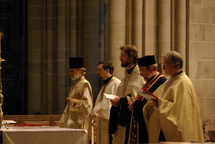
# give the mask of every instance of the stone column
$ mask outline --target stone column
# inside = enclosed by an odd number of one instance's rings
[[[69,54],[68,57],[75,56],[76,56],[77,52],[77,12],[78,14],[77,5],[77,0],[69,0],[67,3],[67,27],[68,31],[67,36],[67,44],[68,42],[67,49]],[[68,65],[66,66],[69,66],[69,62]]]
[[[104,58],[105,60],[109,60],[108,57],[109,59],[108,48],[109,47],[108,38],[109,33],[108,30],[109,32],[108,27],[108,14],[109,16],[108,12],[109,4],[109,0],[104,0],[104,11],[103,9],[104,15]]]
[[[124,0],[110,0],[109,3],[109,25],[108,27],[109,31],[108,35],[109,53],[109,60],[112,61],[113,64],[115,68],[114,73],[114,75],[120,79],[122,79],[124,76],[124,70],[121,66],[121,63],[119,59],[120,49],[119,51],[120,46],[121,46],[125,45],[126,37],[126,1]]]
[[[177,10],[176,13],[176,33],[175,37],[176,39],[175,43],[176,49],[182,56],[183,59],[185,63],[184,62],[183,70],[186,71],[186,0],[177,0],[176,3],[176,7],[177,5],[176,10]]]
[[[42,82],[42,78],[40,74],[41,72],[41,58],[42,60],[41,49],[43,49],[37,45],[43,46],[42,45],[42,28],[43,8],[43,2],[42,0],[34,1],[32,0],[28,2],[28,38],[29,36],[28,43],[28,114],[32,114],[35,112],[40,112],[40,97],[42,94],[42,90],[40,86]]]
[[[78,0],[77,3],[77,42],[76,40],[77,46],[77,55],[79,56],[83,56],[84,54],[84,22],[85,24],[84,19],[84,1],[80,0]]]
[[[171,27],[170,18],[171,0],[159,0],[159,19],[158,17],[159,21],[159,59],[160,63],[162,59],[162,54],[167,53],[165,52],[170,51],[170,41],[171,43],[170,39]]]
[[[99,78],[97,74],[97,68],[99,60],[99,41],[100,43],[99,34],[99,0],[85,0],[84,3],[84,51],[85,63],[87,71],[86,77],[89,81],[91,83],[94,96],[94,103],[97,95],[99,91]]]
[[[66,105],[66,97],[69,96],[69,92],[71,87],[71,82],[72,84],[71,77],[69,71],[69,57],[76,57],[77,55],[77,49],[78,41],[77,34],[78,36],[77,24],[77,15],[78,11],[77,4],[77,0],[67,0],[66,9],[67,9],[66,20],[66,53],[66,57],[65,61],[66,61],[65,65],[65,69],[66,73],[65,72],[66,78],[66,88],[65,86],[66,91],[66,95],[62,98],[65,102]]]
[[[57,94],[56,98],[57,104],[56,109],[57,107],[57,113],[61,113],[63,109],[64,111],[65,105],[65,97],[67,93],[65,88],[66,86],[66,78],[65,74],[69,72],[66,71],[66,0],[61,0],[57,1],[57,20],[56,41],[56,76],[57,74],[56,81],[56,94]]]
[[[175,7],[177,7],[175,3],[176,3],[176,0],[172,0],[171,3],[171,49],[174,50],[176,49],[175,40],[176,42],[176,18],[177,20],[176,12],[177,8]]]
[[[142,56],[142,33],[143,35],[142,30],[142,25],[143,27],[142,23],[143,17],[142,13],[144,12],[142,12],[143,4],[142,0],[135,0],[133,1],[134,5],[133,3],[134,6],[133,11],[134,11],[133,16],[133,23],[134,21],[133,28],[133,37],[132,35],[133,40],[131,41],[133,41],[133,45],[135,45],[137,47],[138,51],[138,55],[139,57]]]
[[[44,101],[42,102],[44,111],[41,113],[46,114],[51,114],[55,113],[55,106],[57,105],[54,105],[56,97],[56,92],[55,88],[56,84],[55,72],[55,50],[56,42],[55,44],[56,33],[53,31],[56,29],[55,18],[56,15],[55,14],[56,9],[52,8],[55,6],[55,1],[53,0],[49,0],[51,1],[47,1],[47,6],[44,8],[47,8],[46,18],[46,29],[47,27],[45,34],[46,34],[46,38],[47,40],[43,49],[44,49],[43,53],[46,54],[46,55],[43,61],[44,61],[44,65],[46,64],[46,73],[42,74],[44,75],[44,84],[45,84],[43,88],[44,93],[43,98]]]
[[[152,0],[148,1],[144,1],[144,12],[144,16],[143,33],[143,51],[143,55],[152,55],[152,54],[156,55],[158,52],[156,51],[159,51],[158,46],[158,40],[157,42],[158,32],[157,25],[158,21],[157,4],[158,2],[155,0]]]
[[[105,30],[104,15],[104,0],[100,0],[99,7],[99,36],[100,42],[98,43],[100,43],[99,47],[100,51],[100,56],[99,60],[102,61],[106,60],[105,59],[105,55],[104,52],[105,48],[104,50],[105,44],[104,46],[105,37],[105,33],[104,35]]]
[[[132,30],[133,22],[133,10],[132,12],[133,8],[133,4],[131,0],[126,0],[126,44],[133,44],[133,38],[132,40],[133,32],[133,28]]]

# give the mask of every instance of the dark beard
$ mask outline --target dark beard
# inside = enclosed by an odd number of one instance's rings
[[[121,66],[124,67],[130,66],[128,65],[131,63],[127,62],[124,64],[121,63]]]

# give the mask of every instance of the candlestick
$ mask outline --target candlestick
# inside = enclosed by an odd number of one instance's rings
[[[1,128],[3,120],[3,114],[2,107],[3,101],[2,88],[2,82],[1,71],[2,67],[1,69],[1,63],[6,60],[2,59],[1,58],[1,32],[0,34],[0,128]]]
[[[0,53],[1,51],[1,35],[0,37]]]

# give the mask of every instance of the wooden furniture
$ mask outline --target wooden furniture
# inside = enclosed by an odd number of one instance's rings
[[[61,117],[61,115],[3,115],[3,120],[14,120],[16,122],[20,124],[41,124],[43,126],[59,126],[59,121]]]
[[[3,119],[6,120],[13,120],[18,123],[21,124],[41,124],[43,126],[60,126],[59,121],[61,117],[61,115],[3,115]],[[94,143],[96,143],[96,131],[94,131]],[[0,139],[0,144],[2,144],[1,142],[3,141],[1,136]],[[0,135],[2,135],[2,131],[0,131]]]

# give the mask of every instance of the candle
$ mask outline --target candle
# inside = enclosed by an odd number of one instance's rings
[[[0,54],[1,52],[1,35],[0,37]]]

